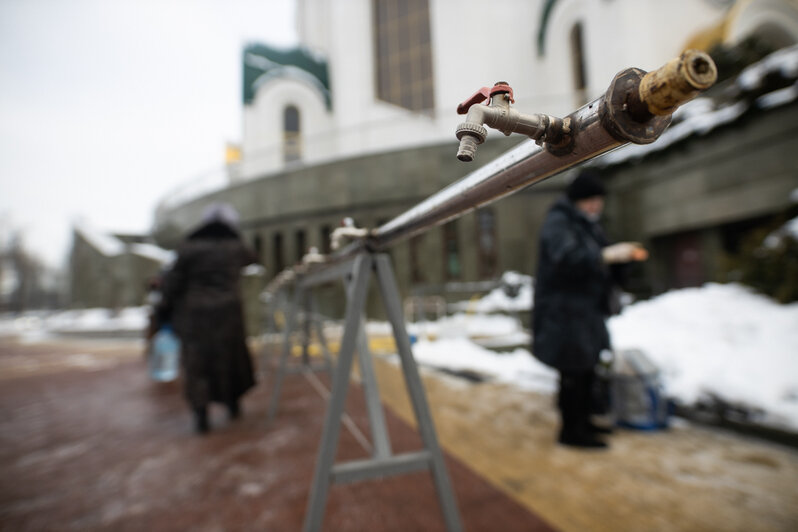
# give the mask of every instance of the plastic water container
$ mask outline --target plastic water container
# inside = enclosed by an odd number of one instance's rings
[[[170,325],[165,325],[153,336],[152,349],[149,360],[149,371],[152,379],[159,382],[169,382],[173,381],[177,378],[179,371],[180,342]]]

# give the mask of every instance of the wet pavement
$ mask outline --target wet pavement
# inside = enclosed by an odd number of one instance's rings
[[[265,422],[271,381],[265,379],[243,400],[243,418],[229,423],[222,408],[211,410],[212,432],[204,437],[192,433],[191,419],[177,384],[157,384],[148,379],[138,343],[81,342],[76,340],[25,345],[0,338],[0,495],[0,530],[17,531],[68,530],[234,531],[239,530],[292,531],[301,530],[326,403],[305,377],[297,375],[286,378],[278,416],[269,427]],[[331,487],[323,529],[333,531],[436,531],[445,529],[430,473],[424,472]],[[447,454],[447,465],[466,531],[520,531],[553,530],[544,520],[455,457]],[[413,428],[387,408],[387,422],[395,453],[420,449],[421,441]],[[349,391],[347,411],[361,431],[369,433],[361,389],[355,385]],[[337,461],[367,457],[366,451],[350,431],[342,430]],[[329,388],[330,379],[319,377]]]
[[[426,393],[432,408],[440,440],[446,450],[512,498],[560,530],[571,532],[597,532],[640,531],[685,532],[706,531],[773,532],[798,530],[798,450],[731,432],[698,425],[673,417],[669,430],[645,431],[616,429],[607,439],[610,449],[597,451],[576,450],[555,444],[558,422],[553,398],[499,383],[474,384],[432,371],[422,371]],[[392,359],[377,357],[376,369],[384,402],[407,422],[411,421],[411,407],[397,377],[399,371]]]

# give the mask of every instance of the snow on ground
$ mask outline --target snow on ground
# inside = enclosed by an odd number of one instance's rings
[[[765,238],[763,245],[769,249],[775,249],[782,245],[788,237],[798,241],[798,217],[795,217],[784,224]],[[796,194],[797,189],[793,193],[796,197],[794,202],[798,203],[798,194]]]
[[[57,312],[38,312],[26,313],[21,316],[9,315],[0,315],[0,336],[7,335],[17,335],[26,340],[31,341],[59,334],[125,333],[142,332],[146,329],[148,322],[148,306],[123,308],[117,312],[103,308],[97,308],[61,311]]]
[[[518,348],[508,353],[498,353],[483,347],[464,337],[453,337],[437,340],[420,340],[413,345],[414,356],[419,363],[441,369],[446,369],[458,372],[473,372],[490,376],[498,381],[513,384],[522,389],[544,393],[553,393],[557,386],[557,374],[531,356],[527,349]]]
[[[767,424],[798,430],[798,303],[781,305],[740,285],[708,284],[700,288],[675,290],[649,300],[631,304],[608,322],[615,350],[640,349],[659,367],[667,395],[687,406],[712,393],[728,402],[764,411]],[[558,374],[537,361],[527,348],[512,347],[506,353],[488,349],[485,345],[529,346],[529,336],[514,312],[521,306],[499,288],[485,297],[490,303],[469,302],[471,309],[486,308],[506,311],[510,314],[459,312],[436,321],[409,323],[408,331],[414,341],[414,356],[424,365],[460,372],[473,372],[532,391],[554,393]],[[15,334],[31,340],[52,333],[120,331],[143,331],[147,323],[147,307],[136,307],[113,313],[105,309],[73,310],[53,314],[33,313],[21,317],[0,316],[0,334]],[[391,334],[388,323],[368,322],[368,334]],[[531,305],[531,286],[525,305]],[[518,297],[525,297],[523,287]]]
[[[485,296],[475,300],[456,303],[450,306],[455,310],[467,312],[488,313],[500,311],[512,312],[517,311],[526,311],[531,308],[533,299],[532,277],[512,271],[508,271],[503,274],[500,282],[500,286],[494,289]]]
[[[419,322],[408,325],[408,330],[411,335],[416,335],[419,339],[456,338],[476,338],[499,337],[517,333],[521,330],[521,326],[517,319],[509,316],[499,314],[461,313],[443,317],[437,321]]]

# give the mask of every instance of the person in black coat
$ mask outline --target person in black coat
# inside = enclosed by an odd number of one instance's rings
[[[218,402],[226,406],[231,419],[240,417],[240,397],[255,384],[250,353],[246,342],[240,284],[241,271],[243,267],[256,261],[256,255],[242,243],[238,230],[238,215],[232,207],[226,204],[212,204],[204,213],[201,224],[190,233],[178,249],[176,262],[165,276],[163,283],[163,300],[161,304],[161,320],[171,321],[181,342],[181,356],[185,396],[194,413],[196,431],[203,434],[209,430],[208,407],[211,402]]]
[[[558,440],[564,445],[598,448],[606,447],[606,443],[598,437],[599,433],[609,431],[590,423],[592,391],[595,378],[595,368],[602,350],[610,349],[610,338],[604,321],[610,315],[613,289],[619,278],[619,265],[636,260],[644,260],[647,254],[639,244],[626,242],[610,245],[598,221],[603,210],[605,189],[597,174],[586,169],[569,184],[565,196],[558,199],[547,214],[541,231],[533,311],[533,355],[542,362],[558,370],[560,375],[558,401],[562,422]]]

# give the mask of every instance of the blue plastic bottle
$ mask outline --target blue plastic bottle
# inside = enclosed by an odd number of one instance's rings
[[[152,379],[161,382],[170,382],[177,378],[179,370],[180,341],[169,324],[161,327],[154,337],[152,344],[152,352],[150,358],[150,374]]]

